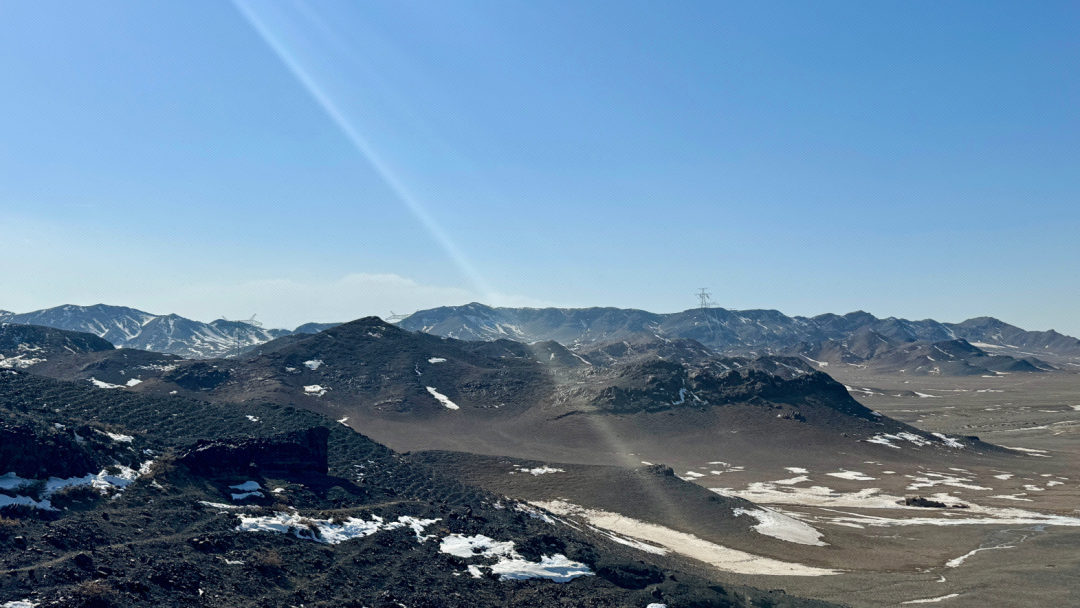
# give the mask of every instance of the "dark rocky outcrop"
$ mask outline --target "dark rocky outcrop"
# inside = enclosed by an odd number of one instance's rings
[[[201,441],[179,457],[179,462],[198,474],[213,477],[236,475],[271,476],[326,475],[328,471],[328,446],[329,430],[324,427],[317,427],[304,431],[293,432],[269,438],[259,438],[253,437],[207,441]]]

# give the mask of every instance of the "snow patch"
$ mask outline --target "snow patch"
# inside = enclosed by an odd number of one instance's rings
[[[498,560],[495,564],[489,567],[492,573],[498,575],[501,580],[524,580],[536,578],[545,578],[557,582],[567,582],[581,576],[592,576],[593,572],[584,564],[570,560],[563,555],[542,556],[540,562],[531,562],[526,560],[515,550],[513,541],[500,542],[482,535],[466,536],[458,534],[451,534],[443,539],[440,546],[440,552],[467,559],[476,557],[493,558]],[[479,576],[481,566],[469,566],[469,572],[475,577]]]
[[[348,518],[341,524],[334,524],[331,520],[311,519],[302,517],[295,513],[285,513],[279,512],[269,516],[239,516],[241,523],[235,530],[240,531],[257,531],[281,533],[286,534],[291,533],[298,538],[332,545],[356,538],[362,538],[386,530],[394,530],[407,527],[412,529],[418,542],[423,542],[430,538],[421,534],[426,527],[440,520],[437,519],[420,519],[408,516],[400,516],[397,522],[385,522],[381,517],[373,515],[373,519],[369,522],[359,518]]]
[[[748,515],[756,519],[760,522],[753,527],[758,533],[790,542],[807,545],[818,546],[825,546],[829,544],[820,540],[823,534],[808,524],[770,509],[749,509],[737,508],[733,510],[735,516]]]
[[[453,403],[449,398],[442,394],[432,387],[426,387],[426,390],[437,400],[448,409],[455,410],[459,410],[460,408],[457,404]]]
[[[444,358],[434,357],[428,359],[429,364],[433,364],[442,363],[448,361]]]
[[[320,366],[324,364],[323,360],[316,359],[303,362],[303,365],[313,371],[317,370]]]

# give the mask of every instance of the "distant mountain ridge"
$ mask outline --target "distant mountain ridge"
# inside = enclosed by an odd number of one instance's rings
[[[732,352],[758,351],[768,353],[787,350],[801,343],[809,344],[827,341],[843,341],[862,331],[873,331],[890,340],[901,342],[938,342],[963,339],[981,349],[1016,357],[1025,356],[1079,358],[1080,340],[1054,331],[1027,331],[990,317],[979,317],[959,323],[944,323],[929,319],[916,321],[894,318],[880,319],[861,310],[843,315],[825,314],[814,317],[790,317],[774,310],[729,310],[721,308],[692,309],[677,313],[661,314],[631,309],[607,308],[568,309],[496,308],[473,302],[467,305],[418,311],[398,324],[404,329],[469,340],[487,340],[503,338],[525,341],[554,340],[568,346],[625,338],[637,334],[650,334],[671,338],[691,338],[717,351]]]
[[[157,315],[128,307],[98,304],[90,306],[65,305],[21,314],[0,311],[0,323],[40,326],[92,334],[117,346],[178,355],[187,358],[214,358],[235,355],[239,344],[241,350],[267,342],[276,338],[297,333],[315,333],[336,325],[336,323],[307,323],[293,330],[261,328],[244,322],[221,319],[206,323],[185,318],[175,314]]]

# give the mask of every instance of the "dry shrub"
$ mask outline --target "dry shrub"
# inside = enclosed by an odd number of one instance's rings
[[[56,491],[49,499],[54,506],[62,509],[66,507],[91,504],[97,501],[101,498],[100,492],[88,485],[75,485],[62,488]]]
[[[0,538],[6,538],[12,535],[19,528],[20,524],[18,520],[5,517],[0,514]]]
[[[89,581],[85,581],[75,586],[72,590],[71,596],[74,601],[75,605],[87,608],[104,608],[112,605],[117,596],[115,592],[106,582],[99,580],[93,580]]]
[[[276,550],[272,549],[255,554],[252,562],[256,567],[263,570],[278,569],[282,567],[284,562],[281,556]]]

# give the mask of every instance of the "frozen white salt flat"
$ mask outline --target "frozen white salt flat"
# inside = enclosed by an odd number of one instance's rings
[[[786,562],[763,557],[715,544],[692,535],[627,517],[617,513],[588,509],[564,501],[557,500],[545,502],[535,502],[531,504],[561,516],[578,516],[592,526],[627,537],[663,547],[669,551],[699,560],[725,571],[742,574],[805,576],[817,576],[839,574],[837,570],[817,568],[793,562]]]
[[[229,486],[232,489],[248,492],[256,491],[261,489],[261,485],[254,481],[248,481],[241,484]]]
[[[834,477],[848,480],[867,481],[875,480],[878,478],[871,477],[860,472],[856,471],[841,470],[840,472],[827,473],[827,475]]]
[[[426,387],[427,391],[437,400],[448,409],[455,410],[460,410],[459,406],[451,401],[448,397],[440,393],[434,387]]]
[[[270,516],[252,516],[239,515],[241,523],[235,530],[242,531],[260,531],[280,533],[291,533],[298,538],[329,544],[338,544],[351,539],[369,536],[383,530],[393,530],[408,527],[414,531],[418,542],[425,542],[430,536],[421,536],[425,527],[439,521],[438,519],[425,520],[406,516],[399,517],[397,522],[385,522],[382,517],[376,516],[369,522],[359,518],[348,518],[341,524],[335,524],[329,520],[311,519],[302,517],[295,513],[278,512]]]
[[[320,385],[308,385],[303,387],[306,395],[315,396],[321,396],[325,395],[328,389],[323,387]]]
[[[912,604],[935,603],[945,600],[957,597],[961,594],[954,593],[946,595],[930,598],[913,600],[901,602],[902,605],[907,604]]]
[[[323,360],[316,359],[303,362],[303,365],[313,371],[317,370],[320,366],[324,364]]]
[[[144,382],[140,379],[134,378],[130,378],[126,383],[126,387],[133,387]]]
[[[515,550],[513,541],[500,542],[482,535],[466,536],[458,534],[451,534],[443,539],[440,546],[441,552],[463,558],[484,557],[498,559],[496,563],[490,567],[491,572],[499,576],[500,580],[525,580],[535,578],[545,578],[557,582],[566,582],[581,576],[593,576],[592,571],[584,564],[570,560],[563,555],[542,556],[540,562],[531,562],[526,560]],[[470,566],[469,571],[475,578],[483,566]]]
[[[733,510],[735,516],[747,515],[757,519],[759,523],[753,526],[754,530],[761,534],[794,543],[815,546],[825,546],[829,544],[820,540],[823,534],[808,524],[773,510],[769,509],[747,509],[737,508]]]
[[[528,473],[534,476],[544,475],[545,474],[560,473],[565,472],[563,469],[544,466],[530,469],[528,468],[518,468],[517,471],[523,473]]]
[[[433,364],[442,363],[448,361],[444,358],[437,357],[433,357],[428,359],[429,364]],[[552,355],[554,355],[553,352]]]

